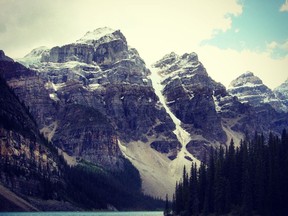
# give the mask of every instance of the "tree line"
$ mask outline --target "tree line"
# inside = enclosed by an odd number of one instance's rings
[[[184,166],[183,176],[180,182],[176,183],[175,193],[173,196],[172,206],[168,206],[166,202],[165,215],[248,215],[288,215],[288,135],[286,130],[284,129],[281,136],[277,136],[270,133],[269,138],[265,139],[263,135],[256,133],[252,139],[247,138],[241,142],[236,148],[233,139],[229,146],[225,148],[221,147],[216,150],[211,149],[208,160],[201,163],[199,168],[193,163],[189,174]]]

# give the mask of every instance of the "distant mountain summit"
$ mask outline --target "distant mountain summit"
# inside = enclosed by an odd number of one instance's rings
[[[231,83],[228,88],[228,92],[232,95],[237,97],[241,103],[248,103],[253,106],[259,106],[262,104],[270,104],[275,110],[279,111],[283,111],[287,112],[288,110],[287,106],[284,104],[282,102],[274,93],[274,92],[265,85],[263,83],[261,79],[253,74],[252,72],[246,72],[231,82]]]
[[[93,45],[93,42],[97,41],[102,38],[106,38],[107,42],[108,41],[114,38],[114,39],[118,36],[119,38],[120,34],[119,36],[120,31],[118,29],[117,31],[108,27],[104,27],[102,28],[98,28],[93,31],[89,31],[81,38],[76,41],[76,43],[83,44],[89,44]]]
[[[288,107],[288,79],[278,87],[273,90],[273,91],[278,98]]]

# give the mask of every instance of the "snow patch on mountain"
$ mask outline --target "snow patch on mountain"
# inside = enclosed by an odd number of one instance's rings
[[[76,43],[83,44],[93,44],[93,41],[99,40],[101,38],[105,36],[108,37],[106,36],[110,37],[110,40],[113,36],[112,35],[113,32],[114,34],[115,30],[108,27],[104,27],[102,28],[98,28],[93,31],[89,31],[81,38],[76,41]]]
[[[60,101],[60,100],[57,95],[58,94],[52,93],[50,93],[49,96],[51,99],[55,101],[55,102]]]
[[[220,103],[216,96],[214,95],[214,91],[212,96],[214,101],[215,107],[215,109],[217,113],[221,112],[222,106],[221,108]]]
[[[34,49],[29,53],[22,58],[17,59],[17,61],[27,67],[33,66],[35,65],[39,65],[41,62],[42,56],[48,53],[50,49],[48,47],[44,46],[40,46],[40,47]]]

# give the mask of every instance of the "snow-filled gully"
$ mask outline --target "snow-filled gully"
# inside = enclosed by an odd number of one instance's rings
[[[174,169],[180,168],[182,164],[190,167],[191,166],[191,162],[186,159],[185,160],[185,156],[190,156],[188,157],[192,158],[193,162],[196,162],[198,167],[200,165],[200,161],[197,159],[187,151],[186,147],[187,143],[191,140],[190,134],[181,126],[181,122],[174,114],[166,104],[166,100],[162,92],[163,92],[164,86],[160,83],[163,78],[158,72],[156,68],[151,68],[151,72],[150,79],[152,80],[152,84],[156,94],[158,96],[161,103],[166,111],[173,121],[176,127],[177,128],[173,131],[177,138],[180,143],[181,143],[182,147],[176,159],[172,162],[170,166],[172,173],[178,172]]]

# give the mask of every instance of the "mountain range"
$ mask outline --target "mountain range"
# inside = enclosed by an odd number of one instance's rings
[[[99,167],[109,173],[126,173],[132,169],[135,173],[139,172],[141,181],[139,190],[148,195],[164,198],[166,193],[172,194],[176,183],[181,177],[184,166],[190,167],[192,162],[199,164],[207,159],[211,147],[228,146],[232,138],[237,145],[246,136],[253,136],[256,130],[266,136],[271,132],[278,134],[288,125],[288,79],[276,89],[272,90],[265,86],[261,80],[251,72],[247,72],[232,81],[228,88],[211,78],[195,52],[179,55],[173,52],[166,55],[148,68],[135,48],[130,47],[121,31],[104,27],[89,32],[77,41],[63,46],[50,48],[42,47],[33,50],[22,59],[13,60],[0,51],[0,61],[1,91],[1,125],[1,164],[8,158],[11,164],[32,162],[43,168],[36,169],[34,176],[46,176],[53,183],[61,182],[65,174],[63,162],[59,162],[58,154],[62,156],[70,168],[84,163]],[[28,194],[20,190],[16,190],[12,180],[7,181],[7,171],[2,170],[1,181],[5,186],[21,194]],[[50,198],[56,199],[60,197],[56,191]],[[52,179],[51,172],[57,174]],[[114,202],[109,204],[118,207]],[[12,126],[7,123],[14,122]]]

